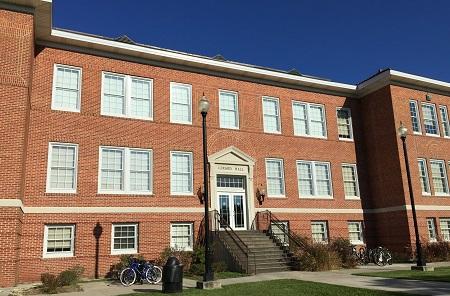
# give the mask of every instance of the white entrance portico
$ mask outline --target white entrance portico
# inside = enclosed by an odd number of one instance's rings
[[[253,177],[254,159],[235,147],[231,146],[209,156],[210,170],[211,206],[211,210],[217,210],[233,229],[238,230],[244,230],[249,229],[255,215]]]

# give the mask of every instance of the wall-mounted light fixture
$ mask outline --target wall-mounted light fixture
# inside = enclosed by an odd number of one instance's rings
[[[259,205],[263,205],[261,204],[263,203],[265,199],[266,193],[265,189],[262,186],[261,188],[257,188],[256,195],[257,199],[259,203]]]
[[[431,94],[427,93],[425,97],[426,99],[426,101],[431,101],[432,97]]]
[[[200,202],[200,204],[203,204],[204,202],[204,190],[203,186],[200,186],[197,191],[197,196]]]

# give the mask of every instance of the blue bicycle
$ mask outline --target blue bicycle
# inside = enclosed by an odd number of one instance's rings
[[[129,286],[134,284],[138,280],[142,282],[145,278],[150,284],[156,284],[160,282],[162,278],[162,272],[161,268],[147,261],[141,261],[133,257],[130,261],[130,265],[126,268],[121,271],[119,277],[121,284],[125,286]]]

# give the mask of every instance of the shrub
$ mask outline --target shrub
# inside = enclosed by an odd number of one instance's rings
[[[192,254],[192,262],[190,267],[189,272],[195,275],[202,275],[205,271],[204,264],[205,266],[205,250],[203,246],[202,246],[194,248]]]
[[[75,285],[79,282],[80,278],[84,271],[84,268],[81,266],[76,266],[61,272],[57,277],[59,286],[66,286]]]
[[[435,242],[429,242],[423,245],[423,252],[425,257],[427,261],[432,262],[442,261],[446,261],[450,260],[450,243],[445,241],[439,240]]]
[[[56,275],[48,273],[43,273],[45,274],[41,274],[42,290],[45,293],[52,294],[56,294],[58,289],[59,285],[58,277]]]
[[[191,267],[193,252],[189,251],[181,251],[174,248],[168,247],[161,252],[161,253],[159,258],[157,259],[156,264],[160,266],[164,266],[168,258],[173,256],[177,258],[184,267],[184,271],[189,271]]]
[[[223,272],[228,271],[228,268],[225,262],[221,261],[217,262],[214,262],[212,265],[212,269],[213,267],[214,272],[218,273],[219,272]]]
[[[337,253],[342,263],[342,267],[345,268],[353,268],[357,266],[357,262],[355,257],[353,255],[353,247],[349,240],[343,238],[339,238],[334,240],[330,243],[330,248]]]
[[[333,241],[328,244],[316,243],[311,242],[310,239],[296,235],[295,239],[303,247],[299,248],[296,244],[291,244],[291,250],[293,254],[293,267],[295,270],[314,271],[321,271],[339,269],[354,264],[352,259],[350,259],[352,253],[347,253],[349,246],[351,251],[351,245],[344,240]]]

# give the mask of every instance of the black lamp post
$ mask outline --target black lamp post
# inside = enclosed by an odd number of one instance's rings
[[[212,253],[210,240],[209,219],[209,193],[208,170],[207,147],[206,117],[210,106],[210,104],[204,93],[199,103],[199,110],[202,116],[203,143],[203,154],[204,192],[204,205],[205,215],[204,219],[205,233],[205,270],[203,280],[205,282],[213,281],[214,275],[213,276],[211,253]]]
[[[414,197],[412,185],[411,178],[409,163],[406,145],[406,141],[407,129],[401,121],[398,133],[402,141],[406,168],[407,178],[410,198],[413,217],[414,229],[415,229],[416,245],[417,263],[417,267],[422,267],[426,266],[426,262],[423,257],[422,250],[419,233],[416,213]]]

